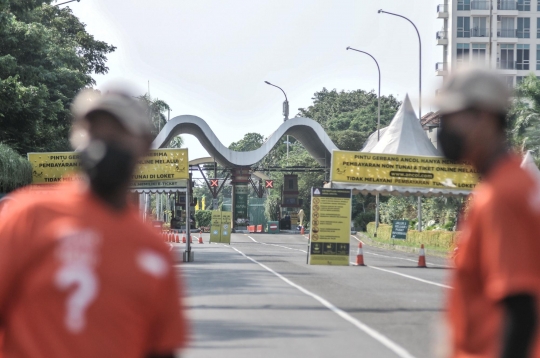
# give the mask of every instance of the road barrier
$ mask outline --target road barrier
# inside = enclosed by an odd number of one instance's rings
[[[248,232],[251,233],[255,233],[255,229],[256,230],[254,225],[249,225],[251,226],[247,226]]]
[[[263,225],[257,225],[256,232],[259,233],[263,233],[264,231],[263,229]]]

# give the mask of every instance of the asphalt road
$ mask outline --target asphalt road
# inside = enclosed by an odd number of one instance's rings
[[[417,255],[364,246],[365,267],[312,266],[306,264],[307,239],[300,235],[234,234],[231,245],[208,244],[208,237],[203,235],[205,244],[192,244],[196,262],[177,265],[187,287],[189,312],[193,326],[192,344],[181,356],[190,358],[209,357],[337,357],[342,356],[375,357],[435,357],[435,349],[441,349],[440,341],[445,293],[449,288],[447,280],[451,270],[444,259],[428,257],[428,268],[416,268]],[[358,239],[351,237],[351,262],[355,262]],[[179,259],[185,244],[175,244],[174,251]]]

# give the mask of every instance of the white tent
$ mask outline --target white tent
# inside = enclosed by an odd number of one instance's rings
[[[406,95],[401,106],[388,127],[383,131],[379,141],[377,142],[377,132],[371,134],[362,152],[403,155],[419,156],[442,157],[441,153],[435,148],[423,129],[418,118],[415,113],[408,95]],[[331,186],[335,188],[343,188],[352,189],[354,193],[368,194],[401,195],[442,196],[469,195],[470,191],[456,189],[451,187],[443,188],[432,188],[389,185],[331,182]],[[374,144],[371,138],[374,138]]]
[[[533,175],[535,177],[540,180],[540,171],[536,165],[533,157],[531,151],[526,151],[528,152],[524,155],[523,160],[521,164],[521,167],[525,169],[530,171]]]
[[[414,111],[408,95],[406,95],[400,108],[378,142],[369,150],[361,150],[376,153],[394,154],[420,156],[441,156],[441,153],[435,148],[422,127]]]

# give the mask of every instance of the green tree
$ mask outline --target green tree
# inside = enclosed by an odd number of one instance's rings
[[[261,134],[255,133],[247,133],[240,141],[234,142],[229,145],[229,149],[233,150],[238,152],[251,151],[255,150],[261,147],[265,140]]]
[[[338,148],[345,150],[360,150],[370,134],[377,129],[377,96],[374,91],[367,92],[363,90],[345,91],[339,92],[335,90],[329,91],[325,88],[320,91],[315,93],[313,98],[313,105],[306,108],[299,108],[299,115],[315,120],[327,131]],[[401,104],[393,95],[388,96],[381,96],[381,127],[388,125],[399,108]]]
[[[51,0],[0,0],[0,138],[20,153],[24,154],[31,151],[56,151],[69,149],[68,136],[71,119],[69,108],[71,102],[78,91],[95,83],[91,74],[107,74],[106,55],[114,51],[115,47],[96,39],[86,31],[85,27],[67,6],[61,9],[50,5]]]

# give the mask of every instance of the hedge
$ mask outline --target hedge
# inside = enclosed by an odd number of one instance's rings
[[[205,227],[210,226],[211,222],[212,211],[208,210],[199,210],[195,212],[195,218],[197,225],[197,227]]]
[[[6,193],[14,190],[20,187],[30,184],[32,181],[32,168],[30,162],[25,158],[20,155],[7,145],[0,143],[0,192]]]
[[[458,232],[444,231],[436,230],[420,232],[416,230],[409,230],[407,236],[407,244],[415,246],[419,246],[423,244],[427,247],[438,248],[446,250],[449,250],[453,248],[457,239]],[[379,241],[391,244],[393,242],[397,244],[400,240],[392,240],[391,237],[392,225],[384,224],[379,224],[379,227],[377,231],[377,241]],[[371,222],[367,224],[367,232],[369,236],[374,237],[375,231],[375,222]]]

